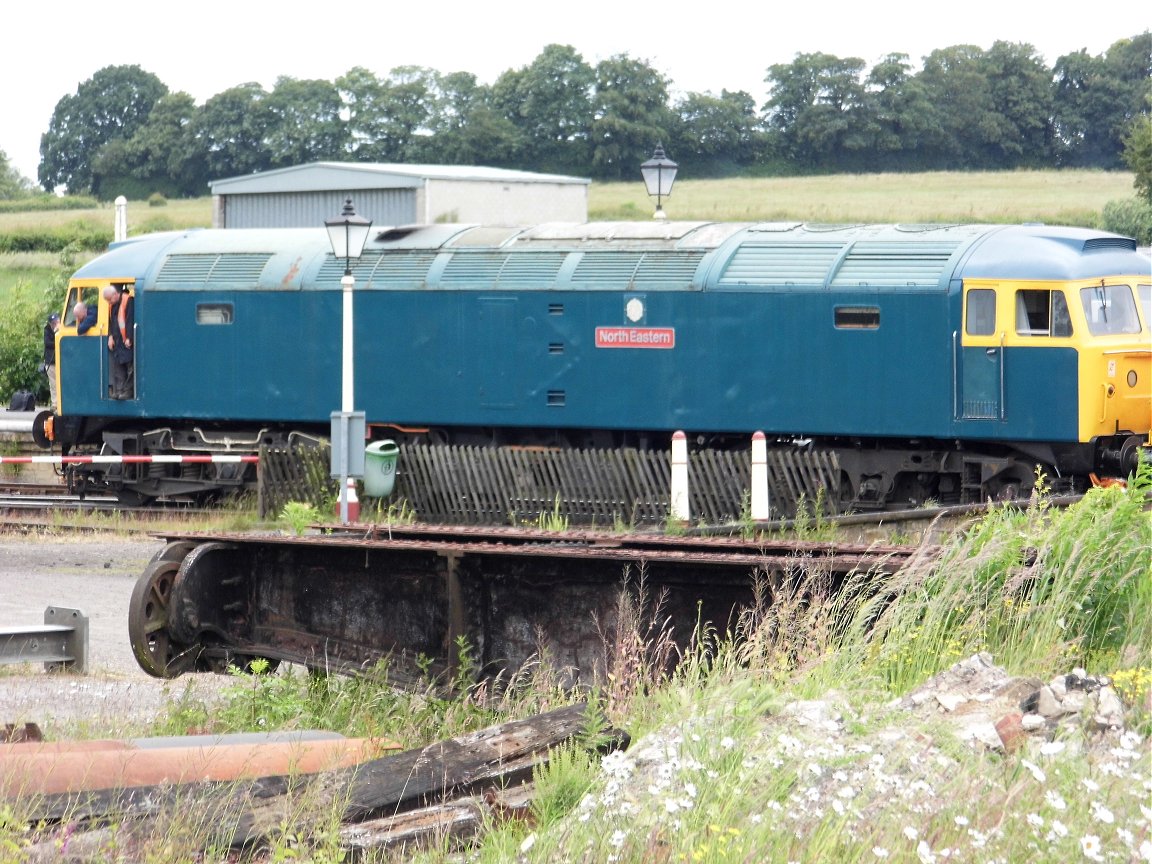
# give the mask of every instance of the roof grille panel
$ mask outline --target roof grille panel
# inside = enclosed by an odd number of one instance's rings
[[[848,287],[862,285],[874,285],[927,287],[938,286],[953,254],[960,244],[959,241],[938,242],[917,244],[913,249],[906,244],[881,241],[862,241],[853,245],[831,282],[832,287]]]
[[[748,244],[738,249],[726,267],[718,283],[720,287],[749,285],[753,286],[778,285],[821,287],[825,284],[830,270],[843,250],[843,244],[798,243],[762,245]]]
[[[481,283],[487,286],[493,285],[496,281],[507,257],[506,252],[489,252],[467,253],[458,252],[453,254],[445,267],[440,281],[443,286],[457,286],[463,284],[474,284]]]
[[[156,278],[155,288],[205,286],[209,283],[253,287],[257,285],[266,264],[272,257],[271,253],[229,253],[225,254],[177,254],[168,256]]]
[[[572,278],[573,282],[621,285],[630,284],[643,256],[642,251],[630,254],[611,251],[584,252],[575,269]]]
[[[567,257],[567,252],[550,252],[546,253],[523,253],[509,254],[499,277],[500,285],[507,287],[517,286],[532,287],[552,286]]]
[[[650,252],[645,254],[635,274],[634,284],[652,287],[664,285],[668,287],[683,287],[692,283],[698,267],[704,256],[704,252]]]

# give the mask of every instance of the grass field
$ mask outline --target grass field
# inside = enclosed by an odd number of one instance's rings
[[[1133,197],[1133,174],[1125,172],[1079,171],[1021,171],[1009,172],[838,175],[792,178],[741,178],[717,180],[680,179],[664,204],[669,219],[736,221],[909,222],[1008,222],[1041,221],[1065,224],[1088,224],[1108,201]],[[129,229],[132,234],[183,227],[208,227],[211,223],[211,197],[171,201],[162,207],[150,207],[144,202],[129,203]],[[638,176],[635,182],[592,183],[589,194],[589,219],[649,219],[654,209]],[[111,204],[93,210],[0,214],[0,232],[29,227],[65,225],[77,221],[93,221],[112,229],[114,212]]]

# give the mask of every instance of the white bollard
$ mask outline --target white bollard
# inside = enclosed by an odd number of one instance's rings
[[[116,198],[114,204],[115,209],[114,222],[114,241],[122,241],[127,239],[127,200],[125,196],[121,195]]]
[[[688,473],[687,439],[684,431],[676,431],[672,437],[671,466],[671,517],[683,521],[690,521],[690,507]]]
[[[765,434],[761,431],[757,431],[752,435],[751,468],[750,515],[753,521],[767,521],[770,517],[766,446]]]

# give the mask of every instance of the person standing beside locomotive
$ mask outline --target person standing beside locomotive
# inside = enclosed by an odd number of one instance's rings
[[[133,352],[133,318],[132,297],[125,287],[107,286],[102,294],[109,304],[109,328],[108,347],[111,357],[110,365],[112,398],[117,400],[132,399],[134,392]]]
[[[60,319],[58,313],[51,313],[48,318],[44,330],[44,345],[42,369],[45,373],[48,379],[50,398],[49,409],[54,412],[58,410],[57,403],[57,387],[55,349],[55,335],[60,326]]]

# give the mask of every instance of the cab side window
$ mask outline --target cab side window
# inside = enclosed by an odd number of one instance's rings
[[[1065,338],[1072,336],[1073,332],[1072,324],[1066,297],[1059,291],[1029,289],[1016,291],[1016,331],[1019,335],[1034,336],[1047,336]]]
[[[966,297],[965,326],[966,334],[974,336],[981,336],[992,335],[996,328],[996,295],[993,289],[973,289],[968,292]]]

